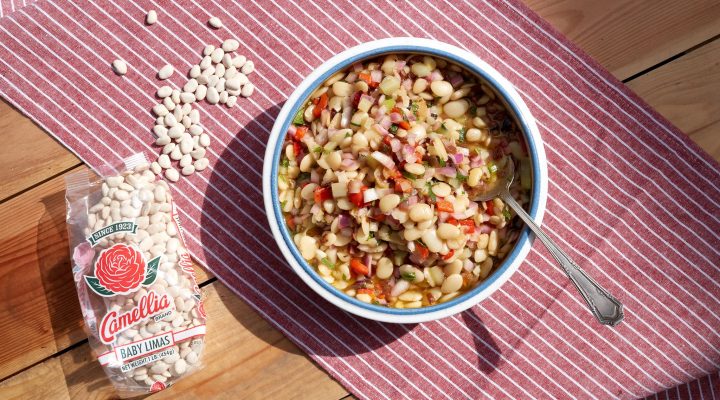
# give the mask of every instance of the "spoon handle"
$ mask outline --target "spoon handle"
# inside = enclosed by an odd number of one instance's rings
[[[532,230],[556,260],[562,267],[569,278],[574,284],[586,302],[590,310],[600,323],[606,325],[615,326],[621,322],[624,316],[623,309],[623,305],[605,289],[596,282],[582,269],[550,239],[506,190],[500,196]]]

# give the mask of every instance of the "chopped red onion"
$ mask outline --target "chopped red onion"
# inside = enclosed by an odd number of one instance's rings
[[[402,121],[403,121],[403,117],[398,113],[396,112],[394,112],[390,114],[390,121],[393,123],[398,123]]]
[[[351,221],[352,221],[351,217],[344,213],[338,216],[338,229],[342,230],[342,229],[351,227]]]
[[[357,74],[355,72],[351,72],[346,76],[345,81],[349,83],[353,83],[355,82],[357,78]]]
[[[379,83],[382,79],[382,71],[378,70],[374,70],[370,72],[372,81],[374,82],[378,82]]]
[[[293,124],[292,123],[288,129],[288,134],[292,136],[295,134],[297,129],[295,125]]]
[[[402,71],[405,65],[406,65],[406,61],[402,60],[397,60],[395,64],[395,68],[398,72]]]
[[[364,99],[370,102],[371,104],[371,105],[375,103],[375,98],[374,98],[371,96],[364,94],[362,94],[361,97],[361,102]]]
[[[402,148],[402,143],[397,139],[393,138],[390,142],[391,149],[394,153],[398,153]],[[387,130],[385,130],[386,134],[388,133]]]
[[[387,155],[378,151],[374,151],[376,152],[371,153],[371,156],[380,163],[384,166],[389,169],[394,169],[395,165],[395,164],[391,157],[387,156]]]
[[[470,167],[475,168],[479,167],[483,165],[484,165],[484,160],[478,155],[473,157],[472,157],[470,161]]]
[[[443,78],[439,71],[435,70],[426,78],[429,82],[443,80]]]
[[[410,79],[405,79],[402,83],[402,87],[409,91],[411,90],[413,83],[414,82]]]
[[[372,127],[376,132],[384,136],[387,135],[389,135],[389,131],[385,128],[378,124],[374,124]]]
[[[321,179],[320,175],[319,174],[316,169],[314,169],[311,171],[310,178],[311,182],[314,183],[319,184]]]
[[[478,231],[482,234],[489,234],[494,229],[491,225],[484,223],[478,227]]]
[[[457,153],[464,154],[462,155],[469,156],[470,152],[470,151],[468,148],[464,147],[458,147],[457,149]]]
[[[473,270],[474,266],[473,262],[470,259],[466,259],[464,262],[463,267],[465,271],[469,271],[468,272]]]
[[[454,74],[448,78],[449,83],[455,88],[458,88],[464,81],[464,80],[461,74]]]
[[[379,123],[383,128],[388,129],[390,128],[392,123],[389,116],[385,115],[380,121]]]
[[[363,202],[368,203],[379,199],[379,196],[377,192],[374,188],[370,188],[363,192]]]
[[[350,171],[357,170],[360,166],[360,165],[357,161],[350,159],[344,159],[341,164],[341,168],[346,171]]]
[[[357,73],[363,70],[363,66],[362,63],[356,63],[352,65],[353,71],[354,72],[356,72]]]
[[[437,167],[436,172],[442,175],[450,177],[456,177],[458,171],[454,168],[456,167],[446,166],[448,167],[444,167],[438,168]]]
[[[453,160],[456,165],[457,165],[461,164],[464,158],[464,155],[459,153],[457,153],[452,155]]]

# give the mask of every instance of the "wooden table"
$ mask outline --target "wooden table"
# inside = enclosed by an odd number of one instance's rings
[[[3,147],[0,163],[0,363],[0,399],[54,398],[114,398],[114,390],[92,355],[82,328],[82,319],[71,278],[65,222],[64,175],[83,167],[78,159],[15,109],[2,102],[0,106],[0,131]],[[683,130],[716,159],[720,160],[720,2],[713,0],[678,1],[672,0],[529,0],[529,5],[627,84],[656,109]],[[296,347],[209,273],[196,267],[210,319],[204,370],[179,383],[178,387],[152,396],[160,398],[172,397],[271,398],[339,399],[351,396]]]

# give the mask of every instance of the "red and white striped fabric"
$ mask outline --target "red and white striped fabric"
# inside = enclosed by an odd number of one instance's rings
[[[180,181],[174,193],[194,256],[358,397],[376,399],[509,398],[634,398],[650,396],[681,398],[714,398],[720,378],[720,167],[689,139],[519,2],[461,0],[450,3],[420,0],[405,3],[340,0],[325,2],[258,0],[160,2],[150,1],[72,3],[41,0],[0,19],[0,92],[91,166],[112,162],[140,150],[153,157],[151,130],[157,69],[168,62],[183,72],[199,61],[202,46],[235,36],[242,41],[241,51],[257,65],[255,95],[231,109],[200,104],[203,125],[212,133],[211,170]],[[360,42],[391,36],[431,37],[470,50],[488,62],[516,86],[537,119],[549,159],[550,186],[545,227],[573,257],[626,305],[626,320],[617,328],[598,326],[551,257],[538,244],[513,278],[489,299],[469,311],[441,321],[416,325],[379,324],[345,314],[311,292],[283,261],[268,230],[262,204],[261,165],[267,135],[284,100],[306,74],[328,57]],[[118,57],[127,60],[131,70],[124,78],[113,75],[109,63]],[[158,9],[159,23],[148,28],[142,23],[147,9]],[[211,31],[205,23],[211,15],[221,18],[226,28]],[[170,81],[181,86],[184,73],[176,73]]]

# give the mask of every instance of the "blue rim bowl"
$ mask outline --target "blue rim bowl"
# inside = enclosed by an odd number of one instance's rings
[[[314,90],[333,74],[350,66],[355,63],[390,53],[414,53],[432,55],[455,63],[478,75],[497,92],[520,125],[531,158],[533,182],[529,214],[540,225],[544,214],[547,197],[548,180],[546,156],[536,123],[527,106],[512,85],[494,69],[475,55],[452,45],[433,40],[417,38],[388,38],[361,44],[336,55],[321,65],[306,78],[291,95],[279,113],[270,135],[264,159],[263,178],[263,191],[265,208],[272,233],[283,255],[293,269],[309,287],[331,303],[350,313],[374,320],[396,323],[416,323],[443,318],[460,312],[479,303],[495,291],[512,276],[527,255],[532,245],[534,237],[527,226],[523,229],[513,249],[485,280],[472,289],[445,303],[414,309],[398,309],[365,303],[347,295],[323,280],[311,266],[301,256],[285,224],[278,198],[278,168],[283,149],[282,145],[293,117]]]

